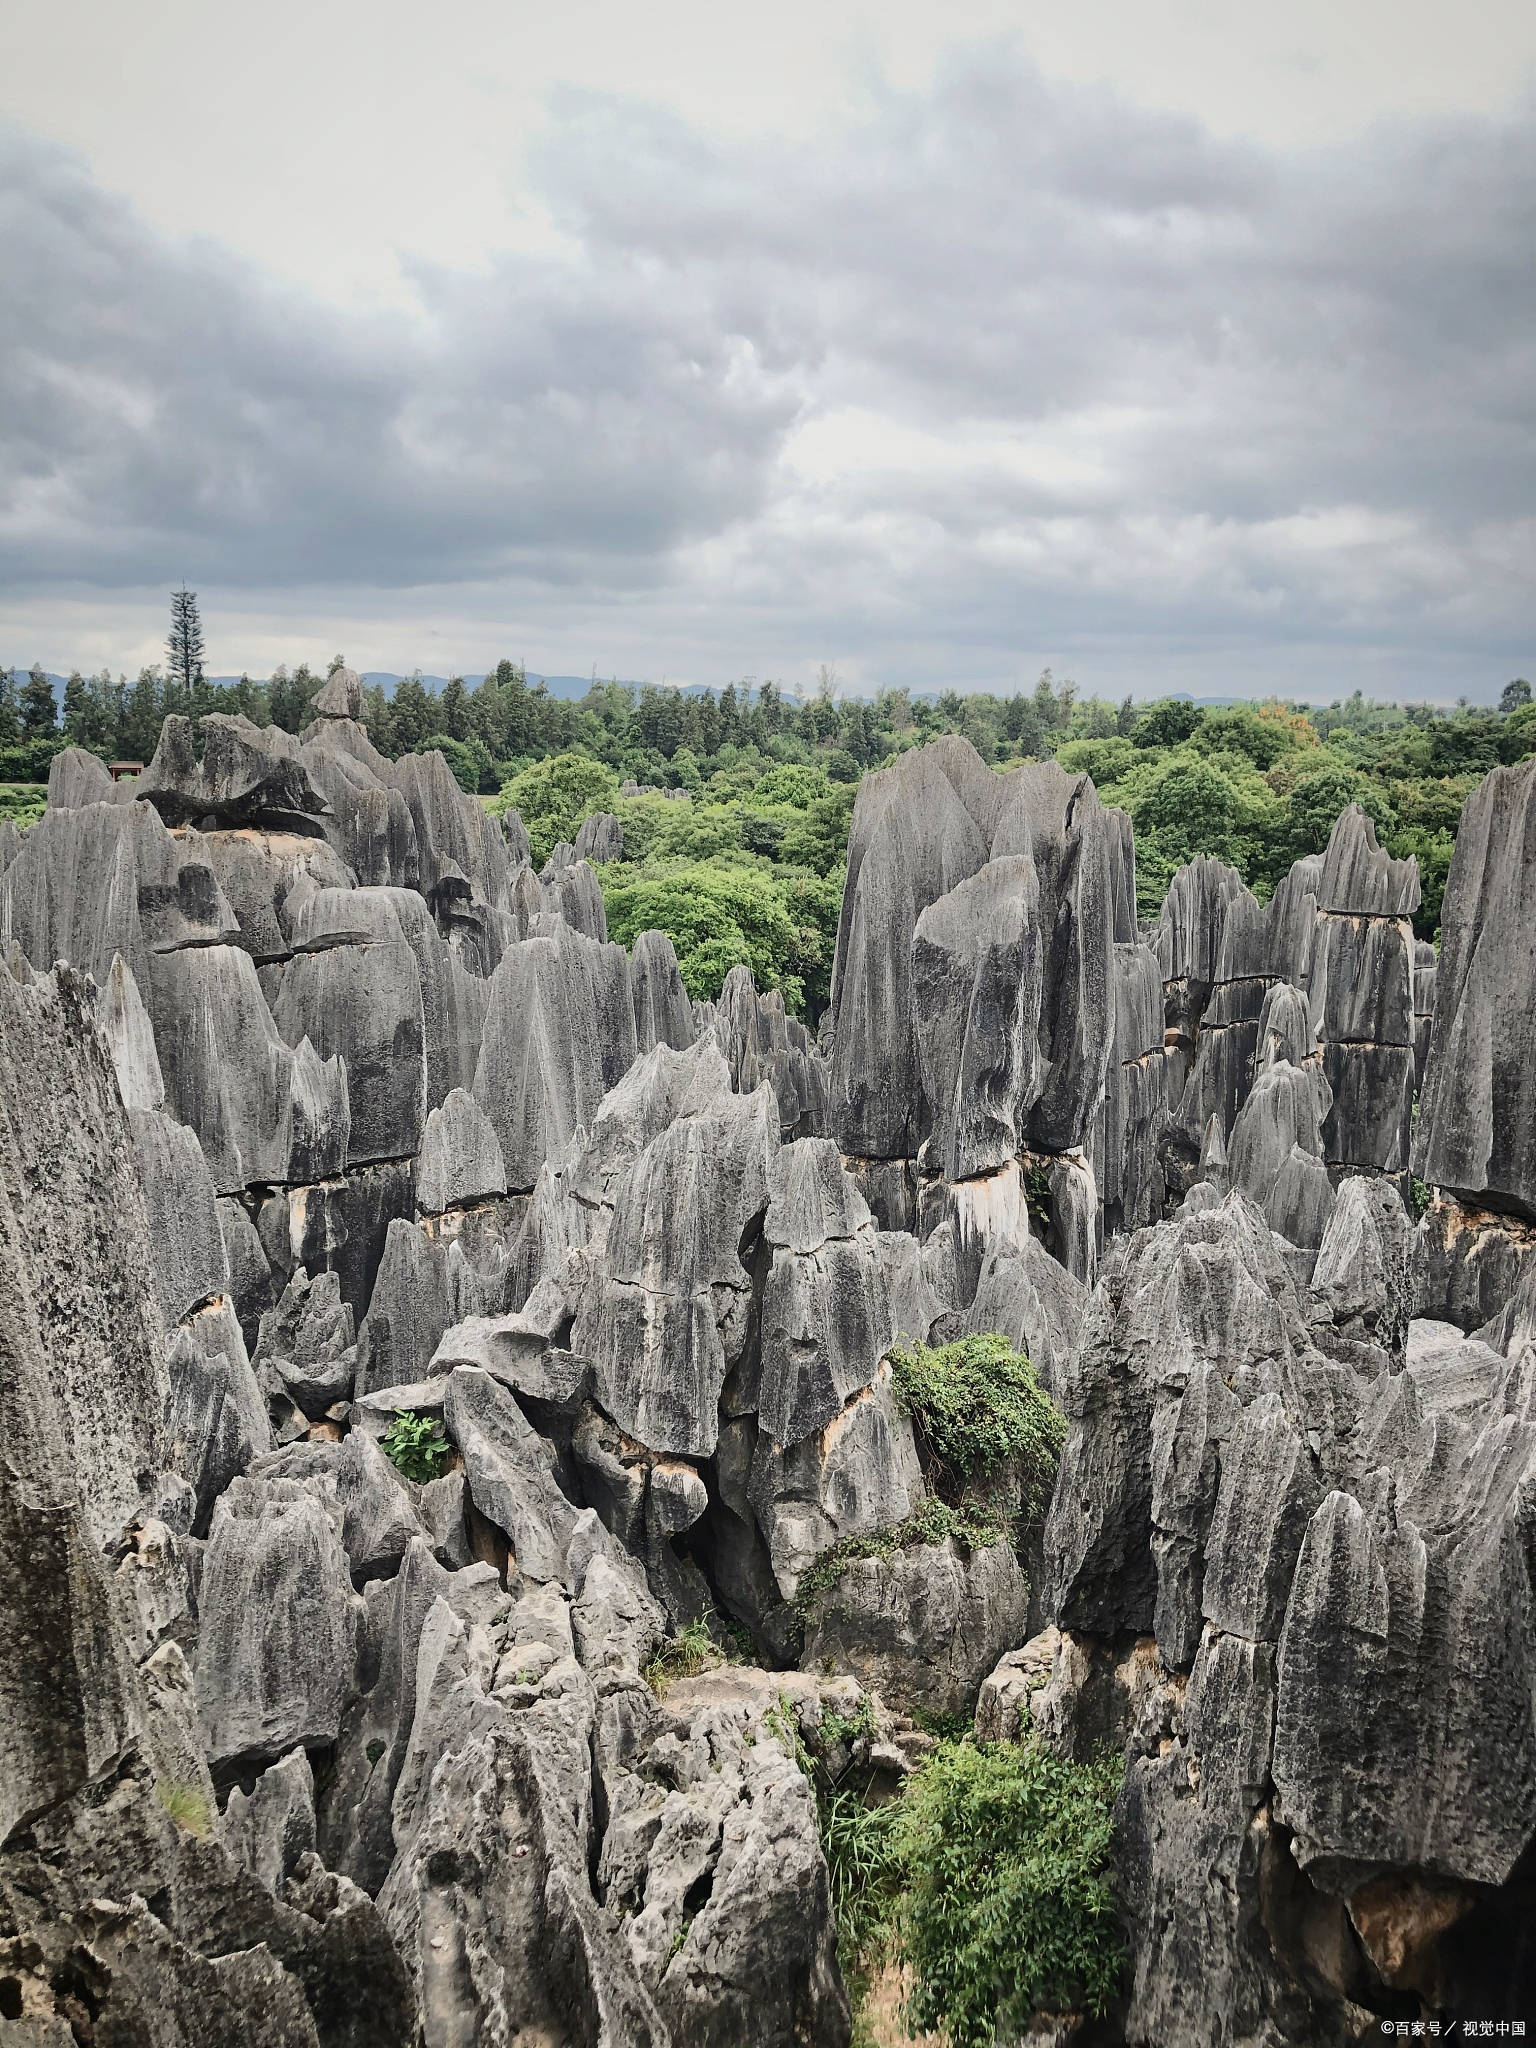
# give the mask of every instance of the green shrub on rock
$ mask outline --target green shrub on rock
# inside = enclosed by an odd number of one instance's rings
[[[438,1420],[405,1409],[399,1413],[382,1439],[381,1448],[405,1478],[419,1484],[426,1484],[442,1475],[452,1449]]]
[[[999,2020],[1021,2028],[1036,2011],[1104,2013],[1115,1996],[1122,1962],[1116,1914],[1109,1878],[1113,1805],[1123,1768],[1118,1757],[1083,1766],[1062,1760],[1038,1741],[978,1747],[969,1740],[942,1744],[912,1781],[900,1807],[891,1850],[900,1865],[903,1894],[897,1919],[899,1946],[916,1979],[907,2018],[918,2029],[943,2029],[951,2048],[990,2048]]]
[[[965,1337],[935,1349],[920,1344],[890,1356],[898,1400],[917,1426],[921,1446],[940,1470],[931,1476],[962,1493],[1010,1472],[1016,1476],[1020,1491],[1019,1512],[1027,1522],[1045,1513],[1066,1434],[1065,1420],[1039,1384],[1033,1365],[998,1334]]]

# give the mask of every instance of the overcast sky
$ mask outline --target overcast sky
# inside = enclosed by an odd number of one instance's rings
[[[0,12],[0,662],[132,669],[158,652],[171,584],[198,589],[215,673],[343,652],[359,667],[477,672],[505,653],[545,671],[709,681],[768,674],[800,687],[827,661],[850,683],[1012,687],[1048,664],[1089,691],[1487,698],[1536,666],[1536,17],[1528,0],[1295,0],[1284,9],[1193,0],[1032,4],[549,0],[267,0],[261,9],[176,0],[14,0]]]

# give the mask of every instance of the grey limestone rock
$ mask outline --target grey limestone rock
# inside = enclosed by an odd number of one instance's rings
[[[430,901],[476,901],[491,906],[503,901],[510,865],[509,847],[500,827],[477,800],[460,789],[442,754],[407,754],[386,769],[385,778],[403,795],[413,823],[421,860],[420,891]]]
[[[216,1500],[239,1473],[270,1444],[270,1425],[260,1386],[248,1360],[239,1326],[228,1303],[220,1303],[176,1331],[169,1349],[169,1432],[176,1469],[194,1492],[193,1528],[201,1535],[207,1528]]]
[[[20,983],[0,964],[0,1164],[13,1217],[10,1227],[22,1284],[46,1338],[46,1357],[65,1458],[89,1527],[102,1543],[155,1503],[155,1485],[169,1457],[164,1421],[169,1391],[153,1243],[138,1181],[133,1135],[104,1040],[95,1027],[93,988],[67,968]]]
[[[727,975],[719,1000],[708,1009],[708,1022],[729,1070],[732,1089],[750,1095],[765,1079],[772,1086],[784,1140],[823,1134],[827,1126],[826,1097],[827,1065],[800,1021],[787,1015],[779,991],[757,992],[749,968],[738,965]]]
[[[889,1704],[900,1703],[933,1714],[973,1713],[981,1685],[1004,1651],[1025,1636],[1028,1616],[1028,1585],[1010,1544],[996,1544],[967,1553],[951,1538],[940,1544],[917,1544],[884,1557],[855,1558],[847,1564],[833,1586],[816,1596],[809,1615],[803,1661],[806,1669],[832,1668],[850,1673]]]
[[[47,812],[25,835],[16,857],[0,874],[0,945],[15,940],[39,970],[63,960],[105,984],[115,955],[121,955],[148,1001],[155,959],[180,948],[216,945],[238,933],[234,911],[219,888],[198,835],[179,838],[170,833],[150,805],[135,802]]]
[[[1432,1026],[1438,970],[1438,956],[1435,946],[1427,941],[1417,939],[1414,951],[1413,980],[1415,1068],[1415,1090],[1422,1095]]]
[[[351,1430],[341,1442],[297,1441],[262,1455],[249,1469],[250,1481],[296,1482],[309,1488],[324,1504],[341,1509],[340,1535],[354,1585],[395,1572],[413,1540],[426,1534],[416,1513],[410,1487],[365,1430]]]
[[[357,672],[341,663],[331,670],[326,682],[310,702],[311,713],[316,720],[339,719],[361,721],[363,714],[363,682]]]
[[[124,1106],[131,1111],[155,1111],[164,1107],[165,1091],[151,1020],[130,969],[120,955],[115,955],[96,1000],[97,1019],[106,1037]]]
[[[480,1104],[466,1090],[455,1088],[428,1117],[417,1168],[416,1202],[419,1213],[435,1214],[506,1194],[506,1171],[495,1130]]]
[[[574,845],[576,861],[611,862],[623,857],[623,830],[619,820],[612,813],[600,812],[588,816],[579,827]]]
[[[154,1110],[129,1110],[135,1161],[149,1225],[158,1295],[166,1329],[172,1329],[196,1309],[230,1290],[230,1273],[213,1183],[195,1133]]]
[[[308,1756],[298,1747],[262,1772],[248,1797],[237,1785],[231,1792],[223,1818],[223,1835],[231,1854],[270,1891],[279,1897],[288,1879],[294,1875],[302,1858],[315,1850],[314,1782]]]
[[[352,1122],[346,1072],[340,1058],[323,1059],[306,1038],[290,1050],[275,1026],[250,955],[238,947],[218,945],[157,955],[148,1000],[165,1081],[167,1110],[196,1132],[219,1194],[234,1194],[253,1184],[269,1186],[322,1180],[345,1166]]]
[[[1016,1156],[1038,1089],[1037,1075],[1042,943],[1038,884],[1033,860],[1017,854],[992,861],[921,912],[913,932],[911,973],[919,1068],[933,1123],[918,1160],[953,1181],[990,1171]]]
[[[135,798],[152,804],[169,826],[210,822],[219,827],[258,826],[319,834],[319,821],[329,808],[323,795],[314,787],[292,741],[274,728],[260,729],[243,717],[206,713],[199,722],[200,757],[190,720],[175,714],[165,718],[155,755],[134,787]]]
[[[330,809],[321,820],[327,841],[362,886],[391,886],[415,890],[421,886],[422,862],[414,819],[403,792],[391,784],[391,764],[371,746],[361,725],[326,718],[309,727],[299,754],[312,783],[324,796]]]
[[[997,1333],[1006,1336],[1014,1349],[1030,1359],[1047,1391],[1055,1395],[1062,1384],[1088,1301],[1088,1288],[1046,1252],[1036,1239],[1029,1238],[1016,1250],[992,1254],[983,1265],[974,1298],[964,1317],[967,1334]]]
[[[527,939],[509,947],[493,978],[473,1093],[495,1128],[512,1189],[533,1188],[544,1160],[591,1122],[603,1098],[634,1062],[636,1046],[628,960],[621,947],[601,944],[563,925],[550,936]]]
[[[1417,1315],[1422,1289],[1422,1251],[1397,1190],[1388,1179],[1356,1175],[1342,1183],[1311,1279],[1313,1297],[1325,1307],[1330,1322],[1343,1333],[1379,1344],[1390,1353],[1401,1354],[1411,1320]]]
[[[296,955],[285,966],[272,1017],[281,1038],[294,1047],[307,1040],[323,1062],[338,1058],[345,1072],[350,1116],[345,1164],[354,1166],[417,1153],[428,1109],[422,978],[389,892],[357,889],[319,891],[309,900],[295,930]]]
[[[519,812],[514,808],[508,808],[501,816],[502,833],[508,848],[510,863],[513,868],[531,867],[532,857],[527,831]]]
[[[312,890],[351,889],[352,876],[328,841],[302,834],[244,828],[209,832],[204,839],[210,866],[238,922],[238,942],[260,964],[287,959],[293,950],[291,932],[298,905]]]
[[[296,1746],[319,1749],[335,1742],[354,1670],[358,1612],[341,1538],[341,1508],[308,1486],[290,1479],[235,1478],[215,1506],[201,1581],[196,1693],[208,1754],[216,1773],[234,1766],[271,1763]]]
[[[1221,952],[1227,913],[1232,901],[1250,894],[1235,869],[1209,856],[1201,854],[1173,875],[1151,942],[1157,955],[1164,994],[1165,1026],[1176,1061],[1171,1077],[1180,1092],[1194,1056],[1196,1032],[1221,976]]]
[[[619,1180],[601,1283],[586,1292],[578,1309],[570,1348],[594,1361],[599,1403],[629,1433],[661,1453],[705,1457],[714,1449],[719,1399],[729,1370],[749,1338],[752,1282],[740,1256],[744,1239],[768,1207],[768,1168],[777,1143],[777,1114],[768,1088],[747,1097],[733,1096],[681,1116],[647,1144]]]
[[[1300,1068],[1280,1060],[1263,1068],[1234,1122],[1228,1150],[1229,1179],[1259,1206],[1271,1228],[1299,1253],[1298,1278],[1304,1283],[1311,1278],[1312,1257],[1322,1242],[1334,1205],[1334,1191],[1322,1156],[1324,1126],[1333,1098],[1320,1065],[1310,1062]]]
[[[390,1220],[366,1318],[359,1332],[357,1390],[368,1394],[426,1378],[444,1333],[472,1318],[501,1316],[506,1310],[515,1270],[511,1260],[513,1226],[502,1212],[507,1205],[493,1205],[415,1222],[400,1218]]]
[[[342,1299],[339,1273],[323,1272],[312,1281],[302,1266],[294,1273],[278,1302],[261,1316],[255,1364],[277,1375],[283,1387],[310,1420],[319,1421],[334,1404],[351,1396],[356,1368],[356,1346],[353,1311]]]
[[[1165,1191],[1159,1148],[1167,1121],[1169,1067],[1165,1043],[1163,988],[1158,958],[1149,945],[1119,942],[1114,951],[1115,1048],[1106,1075],[1105,1094],[1093,1147],[1095,1177],[1108,1228],[1133,1229],[1155,1220],[1161,1214]]]
[[[1471,795],[1463,811],[1442,909],[1442,942],[1435,982],[1434,1016],[1413,1147],[1413,1170],[1419,1177],[1477,1207],[1536,1219],[1536,989],[1529,947],[1521,942],[1533,889],[1532,817],[1536,817],[1536,763],[1494,770]]]
[[[1084,1143],[1097,1113],[1113,1036],[1111,972],[1118,867],[1125,849],[1085,778],[1071,778],[1051,762],[993,777],[966,741],[948,738],[913,752],[862,781],[850,835],[848,875],[833,980],[832,1116],[843,1151],[862,1157],[915,1157],[929,1123],[942,1130],[953,1105],[928,1098],[919,1048],[922,991],[914,977],[920,956],[927,976],[929,1067],[942,1095],[966,1035],[965,1026],[938,1020],[959,987],[973,985],[980,1004],[971,1031],[974,1058],[1029,1110],[1027,1142],[1051,1153]],[[1017,907],[1024,870],[1011,867],[967,891],[952,912],[934,908],[995,861],[1031,861],[1039,900],[1035,919]],[[1024,1018],[982,1031],[987,973],[1025,1003]],[[995,920],[1013,918],[1013,937],[998,923],[994,940],[1015,951],[1021,976],[1028,956],[1038,962],[1021,991],[1000,956],[993,971],[981,964]],[[1038,1036],[1030,1073],[1024,1073],[1018,1027],[1033,1012]],[[984,897],[989,907],[968,938],[966,903],[979,910]],[[973,945],[974,954],[961,974],[955,951]]]
[[[600,943],[606,943],[608,936],[605,906],[597,876],[586,860],[580,859],[556,867],[548,865],[540,877],[542,908],[546,915],[561,917],[572,928]]]
[[[119,800],[119,785],[114,782],[106,767],[96,755],[76,746],[69,746],[57,753],[50,762],[47,789],[47,805],[50,810],[79,809],[94,803],[111,803]]]
[[[761,1426],[780,1446],[791,1446],[831,1422],[854,1392],[870,1383],[895,1334],[878,1233],[865,1201],[843,1170],[836,1145],[831,1139],[805,1139],[783,1148],[772,1158],[768,1175],[769,1199],[762,1232],[771,1260],[763,1287],[760,1328],[762,1371],[758,1407]]]
[[[660,1043],[681,1050],[693,1044],[696,1035],[691,1006],[684,989],[671,939],[664,933],[649,930],[638,935],[631,956],[630,977],[634,1009],[637,1050],[642,1056]]]
[[[714,1479],[723,1502],[760,1529],[779,1598],[792,1600],[800,1578],[817,1556],[841,1538],[870,1534],[904,1522],[923,1498],[924,1486],[910,1421],[896,1402],[889,1366],[879,1369],[871,1385],[856,1392],[822,1430],[786,1448],[744,1419],[722,1426]],[[769,1619],[765,1611],[755,1615],[759,1625]]]

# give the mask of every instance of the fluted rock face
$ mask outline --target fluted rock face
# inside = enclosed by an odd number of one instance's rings
[[[1536,1219],[1536,975],[1526,934],[1536,881],[1533,823],[1536,818],[1536,763],[1493,771],[1468,800],[1463,814],[1442,909],[1442,943],[1435,985],[1434,1019],[1414,1148],[1414,1168],[1421,1178],[1478,1206]]]
[[[776,1123],[771,1092],[763,1089],[681,1118],[649,1143],[620,1181],[608,1236],[604,1277],[580,1306],[572,1347],[596,1362],[599,1401],[623,1429],[660,1452],[707,1456],[715,1446],[720,1395],[729,1369],[742,1352],[749,1330],[753,1283],[739,1256],[745,1236],[767,1208],[769,1163],[775,1146]]]
[[[238,935],[238,922],[205,857],[201,837],[175,838],[147,804],[95,804],[82,809],[49,811],[28,831],[17,855],[0,878],[0,940],[15,940],[34,966],[45,969],[60,959],[105,983],[115,955],[121,955],[142,991],[148,988],[154,959],[171,951],[219,944]]]
[[[422,1214],[435,1215],[507,1192],[506,1171],[496,1131],[479,1103],[465,1089],[455,1088],[427,1119],[416,1179],[416,1204]]]
[[[47,791],[48,810],[78,809],[99,802],[131,801],[133,792],[125,787],[120,789],[97,756],[72,745],[61,750],[50,763]]]
[[[209,1756],[215,1768],[238,1762],[272,1762],[295,1746],[322,1747],[335,1741],[354,1657],[357,1620],[341,1533],[341,1512],[333,1487],[323,1492],[294,1479],[234,1479],[214,1511],[202,1582],[202,1619],[197,1675],[199,1713]]]
[[[277,1031],[249,954],[231,945],[168,952],[156,958],[149,1002],[170,1112],[196,1131],[220,1194],[236,1193],[249,1186],[315,1182],[346,1166],[352,1121],[345,1069],[339,1056],[323,1060],[305,1036],[291,1050]]]
[[[689,1004],[667,938],[607,946],[593,867],[622,850],[602,817],[535,875],[516,814],[493,820],[436,761],[378,756],[339,671],[302,739],[225,720],[197,754],[169,727],[150,805],[66,760],[44,822],[0,845],[0,1394],[10,1466],[0,1477],[0,1604],[13,1652],[0,1676],[0,1882],[26,1942],[25,2010],[58,2018],[46,1886],[118,2001],[97,2029],[139,2039],[146,1999],[170,2041],[398,2043],[542,2031],[608,2043],[842,2045],[847,2034],[812,1799],[776,1729],[780,1692],[808,1702],[834,1662],[902,1707],[961,1712],[1002,1657],[1012,1720],[1073,1753],[1125,1746],[1116,1871],[1130,1964],[1116,2029],[1138,2048],[1182,2040],[1316,2048],[1419,2001],[1442,2011],[1519,1954],[1536,1766],[1526,1520],[1536,1382],[1536,1227],[1498,1124],[1536,996],[1519,977],[1523,812],[1499,795],[1477,877],[1447,899],[1445,974],[1409,938],[1417,882],[1352,811],[1261,908],[1229,869],[1199,861],[1176,877],[1150,944],[1138,940],[1129,822],[1053,765],[996,775],[958,740],[866,779],[853,831],[832,1012],[819,1043],[741,968],[712,1003]],[[977,1549],[909,1541],[929,1484],[892,1376],[891,1346],[997,1330],[1028,1354],[1070,1423],[1048,1529]],[[749,1631],[770,1670],[709,1673],[658,1701],[640,1676],[668,1634],[715,1611]],[[1419,1142],[1446,1169],[1418,1231],[1402,1208],[1401,1126],[1433,976],[1441,986]],[[174,1987],[214,1981],[208,1930],[271,2027],[258,2036],[209,1994],[190,2033]],[[406,1411],[446,1431],[449,1469],[408,1483],[380,1446]],[[94,1901],[128,1899],[143,1937],[136,1999]],[[206,1841],[170,1819],[185,1798],[208,1808]],[[64,951],[94,974],[37,974]]]
[[[1196,1031],[1218,982],[1226,918],[1231,903],[1250,894],[1235,868],[1202,854],[1176,872],[1170,884],[1152,939],[1164,987],[1165,1019],[1169,1045],[1180,1061],[1173,1078],[1180,1093],[1194,1054]]]
[[[10,1214],[5,1230],[14,1264],[12,1308],[18,1345],[33,1322],[46,1346],[51,1394],[48,1406],[61,1433],[54,1445],[96,1544],[112,1539],[126,1522],[154,1505],[154,1489],[167,1457],[163,1423],[168,1391],[155,1253],[139,1188],[133,1130],[120,1102],[107,1050],[95,1029],[89,984],[67,970],[22,981],[0,966],[0,1157]],[[17,1419],[18,1441],[24,1448],[35,1427]]]
[[[612,813],[601,812],[589,816],[579,827],[573,849],[575,861],[601,863],[615,861],[623,857],[623,827]]]
[[[303,901],[312,885],[317,890],[345,890],[351,887],[351,875],[332,847],[324,839],[247,828],[210,833],[204,839],[210,865],[238,923],[238,941],[259,965],[287,959],[294,951],[291,900]]]
[[[1509,1577],[1522,1523],[1518,1501],[1535,1447],[1524,1370],[1450,1331],[1427,1346],[1408,1328],[1407,1371],[1386,1370],[1380,1347],[1315,1351],[1300,1304],[1255,1213],[1237,1196],[1187,1222],[1137,1234],[1106,1274],[1065,1392],[1071,1427],[1048,1534],[1061,1622],[1099,1638],[1152,1633],[1165,1671],[1190,1675],[1143,1714],[1120,1811],[1131,1861],[1135,1980],[1127,2039],[1220,2038],[1235,1998],[1257,2012],[1291,2012],[1283,2039],[1311,2038],[1329,2004],[1361,1995],[1359,1982],[1308,1975],[1267,1898],[1271,1879],[1243,1853],[1256,1820],[1292,1831],[1291,1857],[1319,1893],[1305,1910],[1320,1921],[1387,1868],[1425,1872],[1431,1885],[1506,1883],[1532,1832],[1531,1622],[1523,1574]],[[1399,1345],[1413,1285],[1406,1219],[1390,1186],[1348,1181],[1311,1300],[1337,1334]],[[1194,1897],[1225,1871],[1223,1909],[1168,1915],[1174,1896]],[[1471,1658],[1482,1676],[1475,1690],[1456,1681]],[[1512,1600],[1512,1625],[1492,1623],[1493,1609]]]
[[[389,892],[359,889],[316,890],[294,927],[300,949],[284,968],[272,1017],[283,1041],[296,1047],[307,1040],[322,1061],[338,1060],[346,1077],[350,1113],[344,1164],[352,1167],[418,1152],[427,1114],[426,1032],[421,975]]]
[[[512,1189],[531,1190],[544,1160],[570,1140],[578,1126],[589,1124],[603,1098],[634,1062],[636,1046],[628,960],[623,951],[562,927],[553,936],[533,938],[511,945],[493,977],[473,1091],[496,1131]]]
[[[363,714],[363,682],[357,672],[342,664],[332,670],[325,684],[311,701],[311,713],[316,720],[341,719],[360,721]]]
[[[737,966],[728,974],[717,1002],[701,1006],[700,1028],[710,1027],[727,1065],[733,1090],[750,1095],[765,1079],[773,1090],[784,1140],[827,1134],[827,1064],[803,1024],[785,1013],[782,996],[776,991],[758,993],[746,966]]]
[[[808,1138],[784,1148],[771,1162],[763,1237],[771,1260],[763,1291],[760,1340],[762,1371],[758,1410],[761,1426],[778,1445],[791,1446],[833,1420],[854,1392],[870,1383],[895,1334],[878,1234],[869,1209],[844,1171],[834,1141]]]
[[[672,940],[664,933],[649,931],[638,935],[631,958],[630,975],[634,1008],[637,1051],[643,1055],[661,1043],[680,1050],[692,1045],[696,1036],[692,1008],[683,985]]]
[[[1041,995],[1039,891],[1033,859],[1013,854],[992,862],[921,912],[912,937],[912,987],[919,1070],[933,1125],[918,1159],[953,1181],[993,1170],[1018,1155],[1028,1118],[1039,1092],[1036,1079]]]
[[[833,983],[830,1123],[884,1226],[928,1230],[956,1207],[950,1194],[928,1192],[918,1205],[901,1161],[952,1190],[1014,1168],[1025,1152],[1079,1162],[1071,1175],[1050,1174],[1065,1203],[1054,1221],[1066,1257],[1086,1274],[1097,1251],[1099,1191],[1088,1154],[1103,1133],[1104,1103],[1117,1035],[1116,943],[1133,943],[1134,872],[1128,836],[1099,804],[1091,783],[1048,763],[993,775],[966,742],[950,739],[903,757],[896,767],[864,779],[855,811]],[[1155,1085],[1138,1102],[1138,1175],[1155,1106]],[[1117,1200],[1123,1196],[1123,1154],[1117,1156]]]
[[[1097,1187],[1109,1229],[1131,1229],[1152,1221],[1162,1213],[1165,1194],[1161,1149],[1168,1118],[1169,1058],[1165,1042],[1164,993],[1158,956],[1151,947],[1133,942],[1117,942],[1114,953],[1115,1040],[1093,1147]]]

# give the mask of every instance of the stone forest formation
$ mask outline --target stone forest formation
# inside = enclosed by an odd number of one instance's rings
[[[1233,869],[1204,856],[1176,873],[1156,924],[1139,924],[1130,819],[1053,761],[995,772],[958,736],[914,749],[858,786],[829,1006],[814,1034],[736,967],[715,1002],[690,1001],[664,934],[611,944],[597,875],[622,827],[599,813],[536,870],[518,813],[492,816],[431,752],[389,761],[368,741],[358,677],[337,668],[300,736],[230,716],[168,717],[144,774],[121,785],[87,752],[59,753],[38,823],[0,826],[0,1607],[0,2044],[150,2048],[841,2048],[859,2026],[821,1810],[836,1796],[891,1806],[955,1730],[1113,1772],[1111,1990],[1000,2017],[1000,2043],[1335,2044],[1471,2016],[1536,2022],[1536,761],[1491,771],[1465,804],[1435,948],[1413,932],[1421,878],[1352,806],[1262,906]],[[988,1504],[952,1486],[899,1362],[986,1336],[1029,1364],[1058,1421],[1043,1491],[1001,1468]]]

